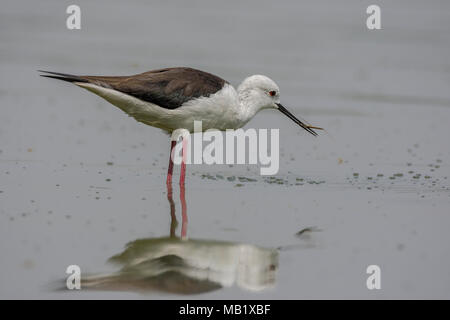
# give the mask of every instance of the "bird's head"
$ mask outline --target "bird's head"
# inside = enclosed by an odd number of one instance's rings
[[[288,117],[304,129],[314,135],[318,134],[312,129],[322,130],[322,128],[311,126],[301,121],[286,109],[280,102],[280,90],[277,84],[269,78],[263,75],[254,75],[249,77],[248,77],[242,82],[238,88],[238,92],[239,98],[247,107],[252,109],[251,111],[255,113],[263,109],[277,109]]]

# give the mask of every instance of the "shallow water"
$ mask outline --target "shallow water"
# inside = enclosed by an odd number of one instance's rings
[[[31,7],[24,1],[5,1],[0,12],[0,271],[0,298],[196,298],[256,298],[450,298],[450,153],[448,141],[450,134],[450,66],[448,58],[450,42],[450,5],[445,1],[381,1],[383,30],[369,32],[365,27],[365,9],[371,2],[351,0],[341,7],[336,1],[250,2],[233,6],[219,2],[162,3],[95,1],[77,1],[82,10],[82,30],[70,31],[65,28],[65,3],[44,0],[39,7]],[[184,198],[175,182],[171,203],[165,184],[169,146],[166,134],[140,124],[96,96],[68,84],[38,77],[36,69],[85,74],[131,74],[162,67],[183,65],[208,70],[237,85],[245,76],[256,73],[269,75],[280,85],[283,104],[315,125],[327,128],[327,132],[314,139],[277,112],[262,111],[246,127],[280,128],[280,171],[275,177],[260,177],[258,166],[189,165]],[[67,265],[80,265],[85,283],[81,291],[61,290]],[[378,264],[382,272],[382,290],[366,289],[367,265]],[[92,278],[110,275],[109,282],[96,286]],[[124,257],[118,265],[107,262],[112,256]],[[186,206],[183,224],[183,199]]]

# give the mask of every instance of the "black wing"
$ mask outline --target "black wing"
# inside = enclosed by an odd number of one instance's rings
[[[199,70],[183,67],[168,68],[149,71],[144,73],[131,76],[108,77],[100,76],[78,76],[53,72],[41,71],[52,74],[43,76],[71,82],[86,82],[91,83],[116,90],[167,109],[175,109],[192,99],[213,94],[220,90],[227,82],[219,77]]]

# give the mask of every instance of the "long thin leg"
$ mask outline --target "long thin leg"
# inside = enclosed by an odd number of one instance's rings
[[[186,169],[187,151],[187,147],[188,139],[183,137],[182,144],[182,161],[181,165],[180,182],[180,186],[185,184],[185,175]]]
[[[173,150],[176,144],[176,141],[171,141],[171,145],[169,159],[169,163],[167,176],[166,183],[167,185],[171,185],[172,183],[173,165],[174,165],[173,160]]]
[[[185,197],[185,185],[183,184],[181,185],[180,186],[180,197],[182,213],[182,219],[181,238],[182,240],[186,240],[187,238],[187,226],[188,222],[187,213],[187,207]]]
[[[178,222],[176,218],[175,209],[175,204],[173,198],[172,180],[173,168],[173,162],[172,158],[173,154],[173,150],[176,144],[176,141],[171,141],[171,145],[169,159],[169,164],[167,177],[166,181],[167,189],[167,198],[169,202],[170,206],[171,223],[170,228],[170,237],[175,237],[175,232]]]
[[[171,238],[175,237],[175,233],[178,223],[175,212],[175,203],[173,199],[173,194],[172,185],[171,183],[167,183],[167,198],[169,202],[170,206],[170,214],[171,218],[170,231],[170,236]]]
[[[182,220],[181,239],[187,239],[187,225],[188,221],[187,216],[187,209],[185,197],[185,181],[186,163],[187,155],[188,139],[184,138],[183,137],[182,144],[182,158],[180,178],[180,198],[182,210]]]

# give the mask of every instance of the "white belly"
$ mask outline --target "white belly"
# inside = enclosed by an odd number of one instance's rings
[[[94,84],[86,83],[76,83],[77,85],[90,91],[98,95],[119,108],[140,122],[171,132],[177,129],[185,129],[190,132],[194,132],[194,121],[202,121],[202,127],[203,131],[210,129],[224,130],[227,129],[236,129],[241,127],[247,122],[242,119],[240,111],[240,105],[236,91],[231,85],[227,84],[218,92],[208,97],[194,99],[187,102],[177,109],[166,109],[159,106],[136,98],[113,89],[105,88]]]

